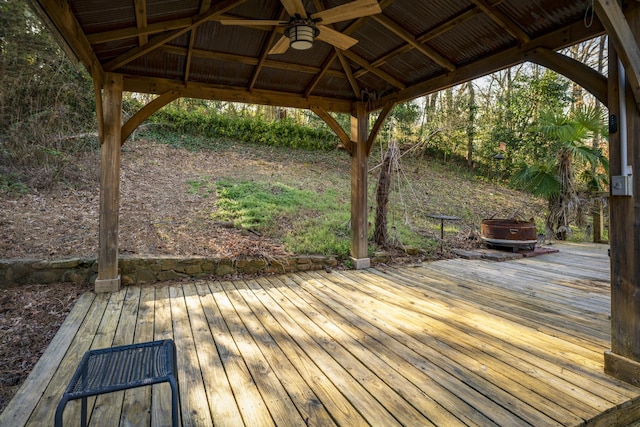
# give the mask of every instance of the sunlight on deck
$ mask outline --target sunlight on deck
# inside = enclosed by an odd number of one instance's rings
[[[609,348],[609,286],[608,259],[601,247],[565,245],[558,254],[501,263],[483,261],[447,260],[412,267],[371,269],[364,271],[310,272],[225,282],[207,281],[127,288],[110,295],[87,293],[79,301],[25,385],[0,417],[0,426],[51,425],[58,400],[85,350],[172,337],[177,343],[182,425],[375,426],[536,425],[625,425],[640,417],[640,390],[603,374],[603,352]],[[166,384],[100,396],[90,400],[91,425],[168,425],[171,394]],[[65,412],[65,425],[78,425],[80,403],[70,401]]]

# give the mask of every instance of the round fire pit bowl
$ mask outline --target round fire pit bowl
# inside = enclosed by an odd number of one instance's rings
[[[537,242],[537,230],[534,221],[524,221],[512,219],[486,219],[481,222],[481,240],[489,247],[499,247],[512,248],[515,253],[520,249],[525,249],[534,250]]]

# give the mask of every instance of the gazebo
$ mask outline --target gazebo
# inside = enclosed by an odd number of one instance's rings
[[[404,0],[213,0],[158,1],[154,0],[31,0],[32,4],[70,57],[86,66],[94,81],[101,152],[100,242],[96,291],[119,290],[118,247],[119,172],[121,147],[136,127],[161,107],[178,98],[187,97],[311,109],[334,130],[351,158],[351,254],[356,268],[367,268],[367,162],[373,141],[395,105],[529,60],[559,72],[581,85],[609,108],[611,168],[610,226],[612,305],[612,350],[605,354],[605,371],[632,384],[640,384],[640,205],[636,199],[640,193],[640,181],[633,178],[632,169],[639,169],[640,119],[640,4],[634,1],[594,0],[435,0],[427,2]],[[610,41],[608,77],[556,51],[560,49],[606,33]],[[122,91],[159,95],[123,124]],[[351,114],[351,129],[342,129],[330,112]],[[369,114],[380,112],[369,132]]]

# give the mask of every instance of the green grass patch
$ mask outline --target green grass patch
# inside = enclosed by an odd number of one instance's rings
[[[216,183],[217,191],[217,211],[214,215],[215,219],[231,221],[238,227],[255,230],[273,237],[281,238],[290,252],[297,253],[333,255],[340,257],[348,257],[350,249],[349,219],[350,212],[348,204],[340,203],[335,192],[330,189],[321,193],[300,189],[281,183],[273,183],[245,181],[220,180]],[[287,230],[284,234],[278,225],[280,223],[287,224]]]
[[[204,198],[207,198],[211,194],[215,192],[215,183],[210,182],[209,178],[201,178],[203,179],[189,180],[185,181],[189,187],[189,194],[199,195]]]
[[[334,209],[325,212],[321,215],[313,217],[303,217],[298,219],[293,225],[291,231],[284,236],[284,242],[288,250],[294,253],[329,255],[334,255],[342,259],[347,259],[350,255],[350,214],[348,206],[344,207],[340,210]]]

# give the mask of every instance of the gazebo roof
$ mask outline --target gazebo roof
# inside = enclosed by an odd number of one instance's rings
[[[283,54],[269,54],[269,50],[282,36],[284,26],[223,25],[220,21],[241,19],[288,20],[287,10],[279,0],[145,0],[32,0],[74,55],[95,75],[104,71],[124,74],[124,90],[146,93],[178,91],[185,96],[304,108],[319,107],[327,111],[349,112],[356,101],[366,101],[371,111],[392,101],[400,102],[522,62],[537,50],[555,50],[604,33],[603,27],[585,0],[380,0],[381,13],[329,24],[331,28],[357,39],[358,43],[345,51],[317,39],[309,50],[301,51],[290,48]],[[304,0],[304,7],[309,14],[349,3],[344,0]]]

